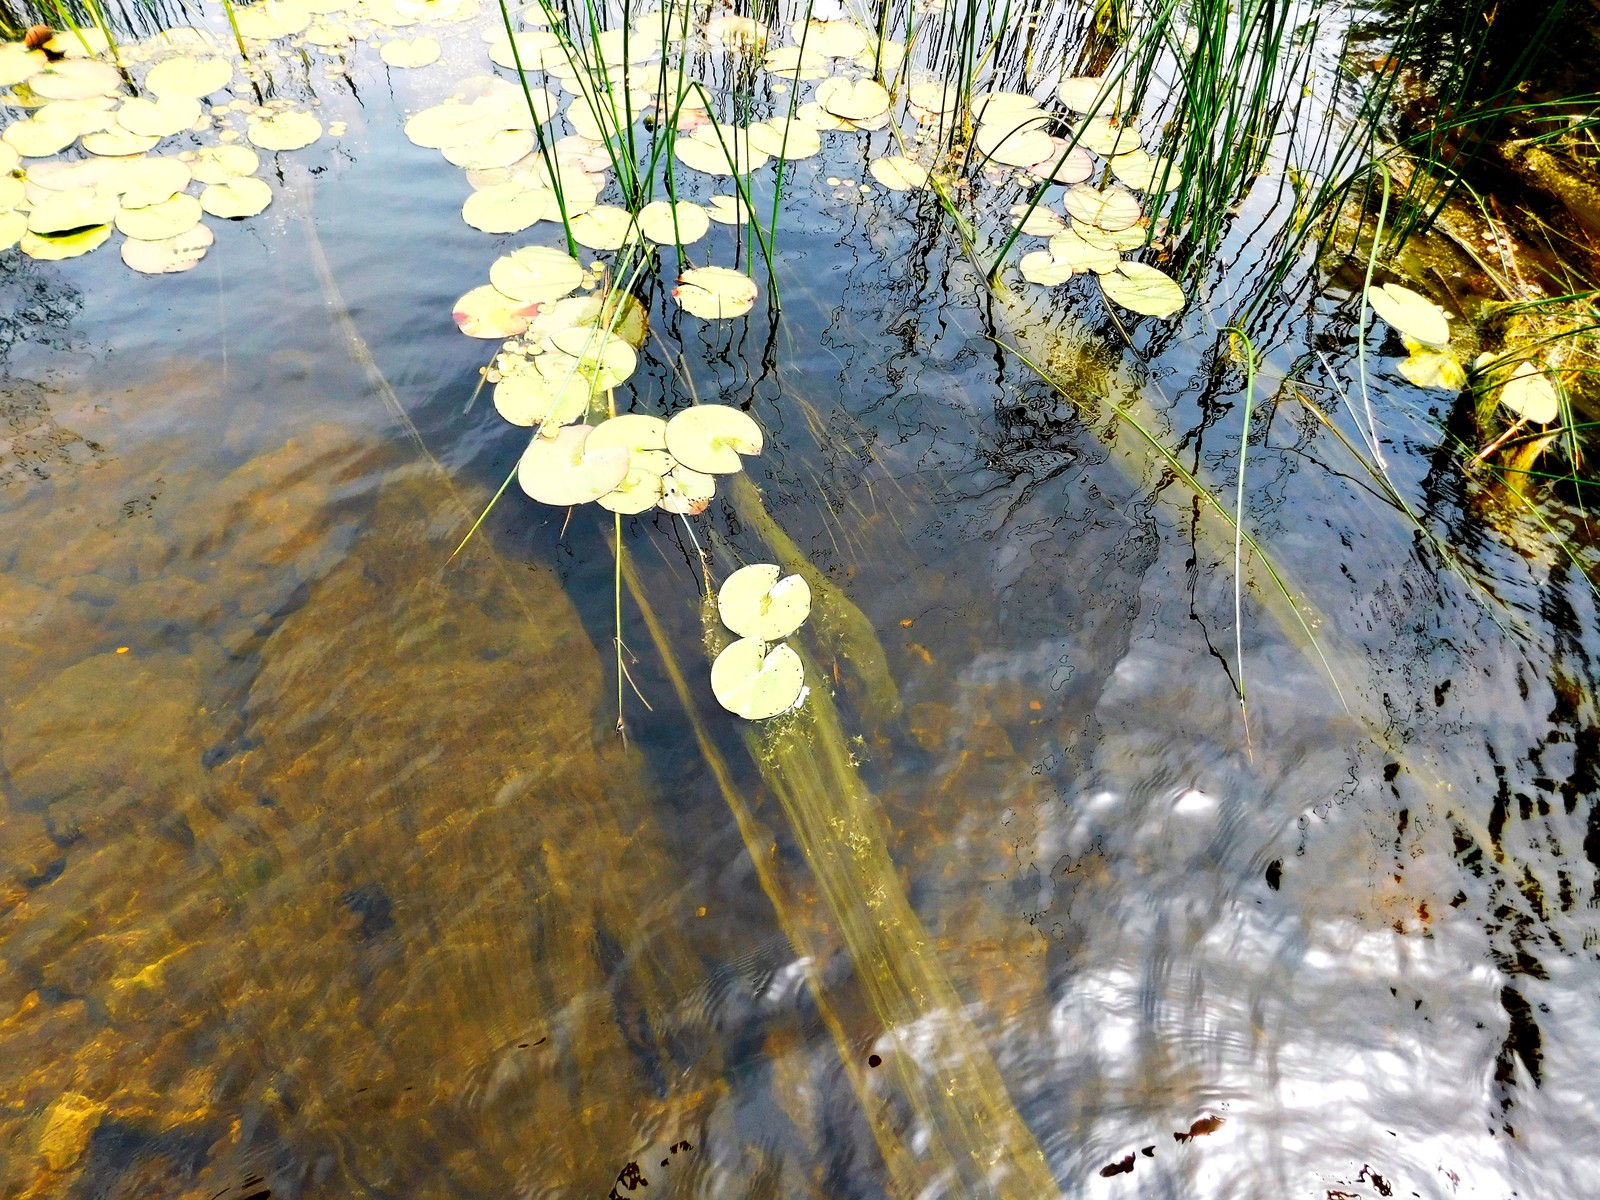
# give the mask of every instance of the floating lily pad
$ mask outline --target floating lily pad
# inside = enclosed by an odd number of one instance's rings
[[[471,290],[456,301],[453,311],[453,317],[461,331],[471,337],[501,339],[521,334],[527,329],[530,318],[537,313],[539,307],[506,296],[489,284]]]
[[[159,97],[184,97],[201,99],[227,87],[233,80],[233,64],[226,58],[182,55],[162,61],[151,69],[146,79],[146,90]]]
[[[438,40],[430,36],[420,36],[413,40],[395,39],[384,43],[380,50],[380,57],[385,64],[394,68],[411,69],[425,67],[440,59],[442,48]]]
[[[8,173],[16,169],[19,165],[21,157],[14,148],[7,143],[0,141],[0,173]]]
[[[30,231],[20,238],[20,247],[23,253],[32,258],[45,261],[58,261],[77,257],[88,253],[102,245],[110,236],[111,226],[106,224],[93,226],[62,235],[41,235]]]
[[[1019,204],[1013,207],[1013,215],[1019,218],[1021,232],[1030,236],[1052,237],[1063,232],[1067,227],[1062,217],[1053,210],[1041,204],[1031,207]]]
[[[1449,341],[1448,317],[1441,307],[1416,292],[1397,284],[1391,284],[1369,290],[1367,298],[1374,311],[1401,334],[1431,347],[1441,347]]]
[[[815,95],[816,102],[827,112],[836,117],[856,122],[870,120],[886,113],[890,103],[889,93],[882,85],[870,79],[853,80],[835,75],[819,83]]]
[[[594,394],[587,379],[571,371],[562,372],[543,370],[541,364],[524,366],[505,374],[495,386],[493,397],[494,406],[503,419],[516,426],[561,426],[581,418],[586,414]]]
[[[862,25],[850,20],[834,20],[812,19],[806,22],[795,22],[791,28],[796,43],[803,44],[808,51],[827,57],[851,58],[865,51],[871,43],[868,31]]]
[[[29,49],[20,42],[0,43],[0,87],[9,87],[26,81],[44,69],[48,64],[48,59],[42,51]]]
[[[1080,147],[1069,148],[1066,139],[1051,137],[1052,148],[1050,155],[1031,166],[1033,173],[1047,183],[1070,186],[1082,183],[1093,175],[1095,167],[1092,158]]]
[[[598,498],[597,502],[600,507],[622,515],[637,515],[657,506],[665,496],[665,485],[661,475],[638,467],[630,467],[622,482],[613,490]]]
[[[695,170],[712,175],[744,174],[761,168],[769,160],[767,155],[751,146],[744,131],[725,126],[715,128],[707,126],[688,137],[675,140],[673,153],[677,161]]]
[[[759,290],[753,279],[737,271],[719,267],[687,269],[680,277],[679,285],[673,289],[673,296],[686,311],[705,319],[718,319],[742,316],[753,308]]]
[[[1076,271],[1092,271],[1098,274],[1104,274],[1115,270],[1121,261],[1118,249],[1094,245],[1082,238],[1076,229],[1070,228],[1051,238],[1049,253],[1055,260],[1069,264]]]
[[[929,172],[922,165],[907,157],[895,155],[874,159],[869,162],[868,167],[874,178],[883,186],[896,191],[918,190],[926,186]]]
[[[637,354],[632,345],[620,335],[594,326],[580,326],[557,331],[547,339],[547,364],[554,371],[579,374],[588,381],[593,390],[599,392],[620,386],[633,374],[637,366]]]
[[[1156,268],[1138,262],[1124,261],[1118,265],[1117,270],[1101,276],[1101,284],[1108,299],[1121,306],[1142,314],[1162,318],[1171,316],[1181,310],[1186,302],[1181,287],[1168,275]]]
[[[37,202],[29,216],[28,229],[36,235],[62,234],[74,230],[111,223],[117,212],[115,197],[93,188],[78,188],[48,194],[48,200]]]
[[[960,90],[953,85],[937,82],[924,82],[911,85],[907,92],[907,97],[910,104],[932,115],[953,112],[960,102]]]
[[[973,118],[979,122],[1001,124],[1010,129],[1035,125],[1048,117],[1031,96],[1021,92],[1005,91],[990,91],[976,95],[972,99],[971,110]]]
[[[628,472],[629,457],[626,450],[609,446],[587,454],[586,444],[592,430],[586,425],[567,425],[553,438],[534,438],[519,461],[517,474],[519,484],[525,493],[539,502],[562,507],[592,502],[612,491],[622,483]]]
[[[121,256],[125,264],[135,271],[146,274],[167,274],[184,272],[198,265],[214,242],[214,234],[205,224],[197,224],[181,234],[160,240],[124,239],[121,249]]]
[[[1125,108],[1131,101],[1131,94],[1125,83],[1110,84],[1103,76],[1065,78],[1058,86],[1058,96],[1067,108],[1080,113],[1108,113]]]
[[[657,506],[664,511],[678,515],[697,515],[706,509],[715,494],[715,481],[714,476],[695,471],[678,463],[663,479],[663,495]]]
[[[322,125],[315,116],[307,112],[285,111],[263,118],[253,119],[247,122],[246,137],[253,144],[268,151],[292,151],[311,145],[322,136]]]
[[[1064,206],[1067,213],[1073,220],[1110,232],[1131,228],[1140,220],[1141,210],[1138,200],[1129,192],[1120,188],[1098,189],[1086,184],[1069,188],[1064,198]]]
[[[122,89],[121,74],[110,64],[83,59],[58,62],[28,79],[29,88],[39,97],[55,100],[70,100],[114,94]]]
[[[763,56],[763,68],[770,73],[779,77],[797,81],[827,78],[830,72],[827,58],[808,46],[804,50],[795,46],[771,49]]]
[[[688,201],[680,201],[675,204],[665,201],[656,201],[644,206],[638,214],[639,229],[647,239],[659,245],[690,244],[703,238],[709,230],[710,219],[705,209],[699,205]]]
[[[507,297],[527,303],[555,302],[575,291],[583,282],[584,272],[577,259],[559,249],[530,245],[498,258],[491,266],[489,276],[491,284]]]
[[[627,449],[633,457],[634,465],[644,465],[651,469],[660,466],[656,474],[665,474],[672,466],[670,456],[666,452],[666,421],[651,414],[625,413],[605,420],[595,427],[591,442],[591,449],[615,446]],[[659,455],[660,457],[641,458],[640,455]]]
[[[0,138],[20,156],[26,158],[43,158],[53,156],[74,143],[79,136],[79,130],[75,124],[41,121],[34,118],[25,118],[14,122],[0,132]]]
[[[192,179],[192,172],[187,164],[174,157],[151,157],[124,161],[108,162],[100,185],[101,189],[120,193],[124,207],[137,208],[161,202],[187,187]]]
[[[680,411],[667,422],[666,446],[676,460],[693,471],[714,475],[735,473],[742,468],[741,455],[755,455],[761,453],[764,443],[760,427],[751,417],[740,409],[718,404],[699,404]]]
[[[1116,124],[1108,119],[1097,117],[1085,121],[1079,132],[1078,144],[1101,155],[1111,156],[1129,153],[1140,148],[1141,140],[1138,130],[1131,126]]]
[[[259,169],[260,160],[255,151],[241,145],[218,145],[204,148],[197,152],[191,170],[194,179],[205,184],[220,184],[236,178],[251,176]]]
[[[467,225],[485,232],[497,234],[519,232],[556,213],[555,195],[548,189],[511,182],[476,190],[463,204],[462,215]]]
[[[713,221],[726,225],[746,224],[751,218],[751,212],[741,196],[715,195],[710,198],[707,205],[709,218]]]
[[[256,216],[271,204],[272,198],[271,188],[265,181],[251,177],[241,177],[205,186],[199,197],[199,204],[207,214],[224,219],[241,219]]]
[[[978,131],[974,139],[974,146],[986,157],[1000,164],[1021,167],[1030,167],[1050,157],[1054,149],[1054,141],[1041,128],[1011,125],[1003,118],[997,122],[984,124]]]
[[[95,131],[82,135],[82,146],[91,153],[102,156],[119,157],[143,154],[154,148],[161,140],[158,136],[137,134],[119,126],[106,130]]]
[[[0,251],[5,251],[16,245],[27,232],[27,214],[15,211],[0,212]]]
[[[1022,256],[1018,264],[1022,277],[1029,282],[1047,286],[1052,286],[1068,282],[1074,273],[1074,267],[1071,262],[1055,259],[1049,251],[1035,251]]]
[[[609,205],[598,205],[589,211],[573,218],[570,222],[571,235],[578,244],[594,250],[613,250],[621,248],[634,236],[635,224],[633,217],[626,209]]]
[[[5,174],[0,174],[0,211],[11,210],[24,201],[26,194],[26,190],[22,180],[11,175]]]
[[[425,148],[440,149],[472,140],[482,129],[484,121],[483,113],[472,105],[455,103],[444,103],[421,110],[406,121],[403,130],[407,138],[414,144]]]
[[[811,603],[811,591],[805,579],[795,573],[784,577],[779,566],[772,564],[751,564],[733,572],[719,590],[717,600],[719,617],[727,628],[744,638],[758,638],[769,642],[784,638],[798,629],[809,615]]]
[[[770,157],[794,161],[804,160],[819,154],[823,145],[816,129],[798,120],[790,121],[775,118],[769,121],[755,123],[748,127],[749,144],[751,148]]]
[[[1467,376],[1460,362],[1450,353],[1426,346],[1411,339],[1406,339],[1409,355],[1396,366],[1400,374],[1416,386],[1434,388],[1458,392],[1466,386]]]
[[[1140,149],[1126,154],[1120,154],[1111,159],[1112,171],[1116,178],[1125,185],[1136,190],[1150,192],[1159,188],[1162,192],[1171,192],[1180,186],[1183,177],[1181,168],[1166,158],[1151,156]]]
[[[1500,403],[1520,418],[1539,424],[1547,424],[1555,420],[1559,413],[1559,397],[1545,374],[1532,363],[1525,361],[1519,363],[1500,391]]]
[[[527,130],[494,130],[481,133],[472,140],[443,147],[442,154],[453,165],[466,169],[490,169],[509,166],[520,161],[533,151],[536,139],[534,134]]]
[[[719,703],[727,710],[748,720],[762,720],[776,716],[792,708],[801,697],[805,685],[803,664],[793,649],[783,643],[770,649],[760,639],[742,638],[728,645],[711,665],[711,688]]]
[[[304,31],[310,23],[312,15],[307,7],[292,0],[263,0],[250,6],[233,6],[234,19],[240,34],[245,38],[261,41],[270,41]]]
[[[123,208],[116,214],[115,225],[119,231],[130,237],[148,241],[160,241],[179,236],[191,229],[200,222],[203,211],[199,200],[186,193],[179,193],[156,204],[138,208]]]
[[[1140,248],[1146,242],[1148,223],[1143,220],[1125,229],[1110,231],[1085,223],[1074,224],[1070,231],[1093,247],[1118,252]]]
[[[488,54],[491,61],[507,70],[516,70],[519,60],[523,71],[546,69],[565,61],[559,36],[547,29],[531,29],[516,32],[513,40],[502,34],[489,47]]]
[[[117,112],[117,123],[133,134],[162,138],[191,129],[202,117],[200,102],[191,96],[172,95],[153,100],[137,98],[127,100]]]

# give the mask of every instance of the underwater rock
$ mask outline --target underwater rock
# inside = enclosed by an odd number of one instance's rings
[[[39,1142],[39,1153],[49,1171],[58,1172],[66,1170],[78,1162],[105,1112],[105,1106],[78,1093],[65,1093],[49,1112]]]

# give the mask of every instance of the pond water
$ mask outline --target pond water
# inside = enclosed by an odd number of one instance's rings
[[[1200,298],[1172,322],[1111,315],[1092,281],[989,295],[930,196],[870,184],[887,135],[824,134],[824,155],[792,165],[773,249],[780,312],[735,228],[714,224],[692,261],[750,268],[764,295],[747,319],[702,322],[650,287],[652,331],[627,403],[663,416],[697,399],[745,407],[767,442],[702,517],[624,517],[625,739],[618,736],[612,520],[506,494],[459,556],[450,555],[528,443],[474,386],[495,343],[462,337],[450,309],[512,247],[559,244],[558,226],[490,236],[462,222],[463,172],[402,136],[405,118],[448,94],[482,44],[477,24],[451,31],[437,71],[392,71],[362,46],[301,73],[344,136],[264,158],[275,203],[249,222],[215,221],[216,245],[192,272],[135,276],[107,249],[59,264],[1,253],[0,730],[0,1195],[22,1197],[1170,1196],[1175,1197],[1581,1197],[1600,1179],[1600,820],[1594,688],[1600,625],[1582,516],[1550,501],[1546,527],[1487,498],[1442,448],[1446,406],[1393,377],[1393,345],[1371,332],[1372,392],[1395,485],[1460,559],[1448,565],[1287,390],[1256,409],[1244,491],[1246,522],[1297,595],[1291,609],[1248,551],[1241,623],[1249,733],[1237,700],[1232,539],[1104,397],[1136,410],[1232,505],[1246,379],[1215,328],[1270,196],[1247,205]],[[707,683],[700,548],[718,580],[740,562],[796,554],[815,567],[805,718],[774,734],[719,709]],[[1353,387],[1353,303],[1287,295],[1259,347],[1279,377],[1314,348]],[[1066,387],[1058,393],[996,340],[1021,344]]]

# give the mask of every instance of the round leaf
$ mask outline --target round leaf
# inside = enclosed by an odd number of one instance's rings
[[[188,231],[200,222],[203,210],[199,201],[186,193],[179,193],[154,205],[136,208],[122,208],[116,215],[115,223],[118,230],[129,237],[150,241],[160,241],[178,236]]]
[[[286,111],[264,118],[256,118],[247,122],[246,137],[253,144],[268,151],[289,151],[303,148],[316,142],[322,134],[322,126],[315,116],[306,112]]]
[[[179,133],[192,128],[201,118],[202,112],[199,100],[185,95],[170,95],[152,101],[143,97],[127,100],[117,112],[117,122],[127,131],[137,135],[161,138]]]
[[[187,271],[198,265],[214,242],[212,231],[203,224],[198,224],[176,236],[158,240],[124,239],[121,249],[121,256],[125,264],[137,272],[148,274],[166,274]]]
[[[537,313],[538,307],[506,296],[493,287],[486,285],[471,290],[456,301],[453,311],[453,317],[461,331],[469,336],[490,339],[502,339],[520,334],[526,330],[531,317]]]
[[[1129,192],[1120,188],[1109,188],[1102,190],[1084,184],[1070,188],[1064,196],[1064,209],[1074,220],[1110,232],[1128,229],[1137,223],[1142,213],[1138,200]]]
[[[895,155],[874,159],[869,162],[869,169],[875,179],[883,186],[896,191],[916,190],[926,186],[929,171],[918,163],[908,157]]]
[[[692,202],[680,201],[675,204],[665,201],[656,201],[643,206],[638,215],[639,228],[647,239],[659,245],[690,244],[703,238],[709,230],[710,218],[704,208]]]
[[[238,219],[252,217],[263,211],[272,202],[272,190],[266,182],[252,177],[239,177],[221,183],[209,184],[203,189],[199,198],[200,207],[208,214],[222,219]]]
[[[1558,395],[1544,373],[1530,362],[1525,361],[1518,364],[1511,377],[1501,389],[1500,402],[1520,418],[1539,424],[1548,424],[1557,418],[1559,411]]]
[[[1137,262],[1121,262],[1116,271],[1101,275],[1101,283],[1107,298],[1121,306],[1144,315],[1165,318],[1177,313],[1185,305],[1185,298],[1179,285],[1168,275],[1156,268]]]
[[[764,442],[760,427],[750,416],[737,408],[716,404],[700,404],[680,411],[666,423],[666,446],[678,462],[694,471],[712,475],[734,473],[742,468],[741,455],[761,454]]]
[[[1448,319],[1443,309],[1425,297],[1405,287],[1392,283],[1368,290],[1368,302],[1377,314],[1404,336],[1409,337],[1427,346],[1441,347],[1449,341]]]
[[[534,438],[518,463],[518,482],[524,492],[539,502],[561,507],[592,502],[616,488],[627,476],[629,458],[626,450],[613,447],[586,453],[586,442],[592,431],[588,425],[567,425],[553,438]]]
[[[686,270],[680,278],[679,286],[673,290],[673,296],[686,311],[705,319],[733,318],[746,314],[753,308],[757,293],[757,286],[751,278],[739,272],[718,266]]]
[[[802,662],[792,648],[781,644],[769,650],[760,639],[742,638],[728,645],[712,664],[711,688],[719,703],[727,710],[748,720],[761,720],[776,716],[794,706],[804,691],[804,670]]]
[[[489,274],[490,283],[504,295],[528,303],[554,302],[568,295],[579,287],[584,277],[583,269],[576,258],[558,249],[538,245],[519,249],[496,260],[491,266]]]
[[[810,614],[811,592],[805,579],[798,575],[782,576],[780,567],[772,564],[751,564],[732,573],[719,590],[717,599],[719,615],[724,625],[742,637],[776,641],[796,631]]]
[[[233,79],[233,64],[226,58],[183,55],[162,61],[151,69],[146,80],[147,90],[158,97],[185,97],[197,99],[208,96],[228,86]]]

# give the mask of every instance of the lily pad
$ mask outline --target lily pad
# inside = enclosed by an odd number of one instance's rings
[[[14,122],[0,132],[0,138],[20,156],[26,158],[45,158],[55,155],[74,143],[80,135],[77,125],[58,122],[53,123],[32,118],[25,118]]]
[[[256,152],[242,145],[219,145],[203,148],[197,153],[191,168],[193,178],[204,184],[220,184],[236,178],[251,176],[259,169],[260,159]]]
[[[715,494],[715,477],[677,464],[663,478],[663,495],[657,506],[664,511],[678,515],[697,515],[706,509]]]
[[[743,638],[729,644],[712,663],[711,684],[713,693],[724,708],[748,720],[763,720],[779,715],[794,706],[804,691],[804,666],[794,650],[783,643],[769,649],[761,639]]]
[[[249,6],[233,6],[233,16],[240,34],[246,38],[259,41],[270,41],[304,31],[310,23],[312,15],[308,8],[291,0],[264,0]]]
[[[430,65],[439,59],[442,53],[442,48],[438,40],[430,36],[420,36],[413,40],[395,39],[384,43],[380,50],[380,57],[385,64],[392,67],[406,69],[420,68]]]
[[[666,450],[666,421],[651,414],[627,413],[607,419],[596,426],[591,441],[591,449],[618,446],[628,450],[634,466],[644,466],[660,475],[671,469],[672,461]]]
[[[198,224],[180,234],[160,240],[124,239],[121,249],[121,256],[125,264],[135,271],[146,274],[167,274],[184,272],[198,265],[214,242],[213,232],[205,224]]]
[[[1062,217],[1053,210],[1041,204],[1033,206],[1030,212],[1029,206],[1020,204],[1013,207],[1013,215],[1020,219],[1019,229],[1025,234],[1031,236],[1052,237],[1065,231],[1067,226]]]
[[[1167,158],[1152,156],[1140,149],[1126,154],[1119,154],[1111,159],[1112,172],[1118,181],[1135,190],[1150,192],[1158,188],[1164,192],[1172,192],[1182,183],[1182,169]]]
[[[270,205],[272,198],[271,187],[262,180],[247,176],[207,185],[199,195],[199,204],[207,214],[224,219],[241,219],[257,215]]]
[[[148,241],[160,241],[179,236],[191,229],[200,222],[203,211],[200,201],[186,193],[179,193],[154,205],[136,208],[123,208],[116,214],[115,225],[119,231],[130,237]]]
[[[1081,222],[1109,232],[1114,232],[1130,228],[1138,222],[1142,214],[1138,199],[1122,188],[1098,189],[1086,184],[1069,188],[1064,198],[1064,206],[1067,213],[1076,222]]]
[[[108,163],[108,169],[100,185],[102,189],[121,193],[123,206],[131,208],[142,207],[161,202],[187,187],[192,179],[191,168],[179,159],[171,157],[150,157],[133,160]]]
[[[715,195],[708,199],[708,215],[711,220],[726,225],[746,224],[752,216],[742,197],[734,195]]]
[[[704,208],[692,202],[680,201],[675,204],[665,201],[656,201],[643,206],[638,215],[639,229],[647,239],[659,245],[687,245],[702,239],[709,230],[710,218]]]
[[[544,365],[553,372],[581,375],[596,392],[618,387],[633,374],[637,366],[637,354],[632,345],[623,337],[595,326],[577,326],[549,335]]]
[[[1071,262],[1056,259],[1047,251],[1034,251],[1022,256],[1018,264],[1022,277],[1029,282],[1046,286],[1058,285],[1069,281],[1074,273],[1074,267]]]
[[[1011,125],[1003,118],[997,122],[983,124],[974,138],[974,145],[981,153],[994,162],[1009,166],[1030,167],[1050,157],[1054,149],[1054,141],[1041,128]]]
[[[612,446],[587,454],[585,445],[593,429],[584,425],[567,425],[553,438],[534,438],[519,461],[517,473],[519,484],[524,492],[541,503],[562,507],[592,502],[612,491],[622,483],[628,472],[629,457],[626,450]]]
[[[0,253],[16,245],[27,232],[27,215],[20,212],[6,211],[0,213]]]
[[[1559,397],[1545,374],[1531,362],[1520,362],[1500,391],[1500,403],[1520,418],[1539,424],[1547,424],[1555,420],[1559,413]]]
[[[285,111],[263,118],[253,119],[247,122],[246,137],[253,144],[268,151],[291,151],[306,147],[317,141],[323,132],[321,124],[315,116],[307,112]]]
[[[1393,283],[1369,290],[1367,298],[1374,311],[1401,334],[1430,347],[1441,347],[1449,341],[1448,317],[1442,308],[1417,292]]]
[[[772,158],[782,158],[788,161],[798,161],[812,157],[821,152],[822,142],[816,129],[798,120],[790,121],[775,118],[769,121],[753,123],[748,129],[749,144],[751,148]]]
[[[744,131],[725,126],[715,128],[708,126],[674,142],[673,154],[677,161],[695,170],[712,175],[744,174],[761,168],[769,160],[767,155],[749,144],[748,137]]]
[[[874,178],[883,186],[896,191],[918,190],[926,186],[928,178],[928,170],[914,160],[904,156],[896,155],[873,159],[869,162],[868,167]]]
[[[42,51],[29,49],[20,42],[0,43],[0,87],[9,87],[26,81],[43,70],[48,64],[48,59]]]
[[[186,97],[198,99],[208,96],[228,86],[233,80],[233,64],[227,58],[182,55],[162,61],[152,68],[146,79],[146,90],[159,97]]]
[[[82,99],[94,96],[110,95],[121,90],[123,78],[113,65],[85,59],[60,61],[28,79],[29,88],[37,96],[54,100]]]
[[[503,375],[493,391],[493,403],[500,416],[511,424],[524,427],[539,426],[563,426],[586,415],[594,394],[587,379],[569,370],[563,373],[543,370],[541,364],[524,366]]]
[[[530,130],[495,130],[481,131],[472,140],[453,144],[442,148],[442,154],[452,165],[471,170],[491,169],[510,166],[527,157],[534,149],[536,138]]]
[[[742,637],[776,641],[796,631],[810,614],[811,591],[805,579],[795,573],[784,577],[779,565],[758,563],[746,566],[732,573],[719,590],[717,600],[719,616],[725,626]]]
[[[561,250],[549,247],[528,246],[498,258],[491,266],[488,279],[495,288],[508,297],[528,303],[554,302],[574,292],[583,282],[584,272],[577,259]]]
[[[37,202],[29,216],[28,230],[37,235],[62,234],[74,230],[111,223],[116,216],[117,208],[114,197],[94,188],[78,188],[48,194],[49,198],[44,202]]]
[[[523,333],[527,329],[530,318],[538,312],[538,306],[508,297],[489,284],[471,290],[456,301],[453,311],[453,318],[462,332],[472,337],[491,339],[502,339]]]
[[[1068,263],[1076,271],[1092,271],[1101,275],[1115,270],[1121,261],[1118,249],[1094,245],[1082,238],[1076,229],[1070,228],[1051,238],[1049,252],[1056,261]]]
[[[740,409],[718,404],[698,404],[680,411],[667,421],[666,446],[677,461],[692,470],[710,475],[734,473],[742,469],[741,455],[761,454],[764,442],[760,427],[751,417]]]
[[[1108,299],[1121,306],[1142,314],[1162,318],[1169,317],[1181,310],[1186,302],[1181,287],[1169,276],[1155,267],[1136,262],[1124,261],[1118,265],[1117,270],[1101,276],[1101,284]]]
[[[1070,110],[1081,113],[1107,113],[1124,108],[1131,102],[1131,95],[1125,83],[1110,84],[1103,76],[1064,78],[1058,86],[1057,93],[1063,104]]]
[[[88,253],[102,245],[110,236],[111,226],[107,224],[93,226],[70,233],[58,235],[41,235],[30,231],[20,238],[21,251],[31,258],[44,261],[58,261],[77,257]]]
[[[665,485],[661,475],[638,467],[630,467],[622,482],[613,490],[597,499],[598,505],[606,510],[623,515],[635,515],[645,512],[658,505],[665,496]]]
[[[110,129],[91,132],[83,135],[82,144],[87,151],[100,156],[119,157],[143,154],[154,148],[161,140],[158,136],[138,134],[117,126]]]
[[[556,213],[555,194],[547,188],[526,186],[515,181],[479,189],[466,199],[462,209],[463,220],[470,226],[485,232],[498,234],[519,232]]]
[[[1410,339],[1406,339],[1409,356],[1397,365],[1400,374],[1416,386],[1434,388],[1458,392],[1467,385],[1467,375],[1460,362],[1448,352],[1429,347]]]
[[[1079,132],[1078,144],[1098,154],[1112,156],[1129,153],[1140,148],[1141,140],[1138,130],[1131,126],[1115,124],[1107,118],[1096,117],[1085,121]]]
[[[679,285],[673,289],[673,296],[686,311],[705,319],[720,319],[742,316],[752,309],[758,293],[757,285],[750,277],[730,269],[712,266],[687,270],[680,277]]]
[[[907,92],[909,104],[931,115],[953,112],[960,102],[960,90],[953,85],[937,82],[922,82],[911,85]]]
[[[866,50],[870,44],[870,36],[863,26],[854,21],[812,19],[807,22],[795,22],[791,28],[796,43],[803,44],[807,50],[826,57],[852,58]]]
[[[835,75],[819,83],[815,95],[816,102],[827,112],[836,117],[856,122],[871,120],[887,112],[890,104],[889,92],[880,84],[870,79],[853,80]]]
[[[770,49],[763,57],[763,68],[768,72],[779,77],[797,81],[826,78],[830,72],[828,59],[811,47],[802,48],[795,46]]]
[[[635,226],[634,218],[626,209],[609,205],[598,205],[589,211],[573,218],[570,223],[572,237],[580,245],[597,250],[615,250],[625,245],[634,234]]]
[[[1052,137],[1052,153],[1040,162],[1031,165],[1032,172],[1044,182],[1070,186],[1082,183],[1093,175],[1095,168],[1093,160],[1081,147],[1068,148],[1068,142],[1064,139]]]
[[[189,129],[201,119],[202,112],[199,100],[185,95],[170,95],[154,100],[135,98],[127,100],[117,112],[117,123],[133,134],[159,138],[174,135]]]

